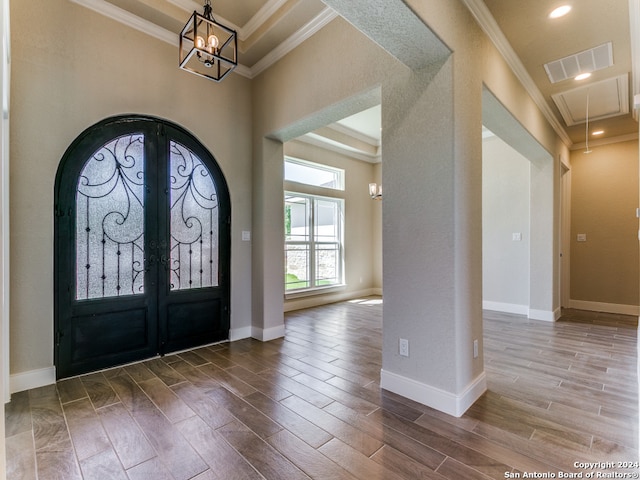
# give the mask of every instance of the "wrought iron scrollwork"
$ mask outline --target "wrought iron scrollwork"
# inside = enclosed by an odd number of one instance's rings
[[[85,299],[125,295],[144,293],[144,271],[150,267],[144,258],[144,135],[134,134],[117,138],[100,147],[86,162],[79,177],[76,193],[76,267],[77,276],[76,299]]]
[[[209,287],[218,285],[218,199],[214,182],[209,170],[196,155],[184,146],[172,141],[170,147],[170,203],[171,233],[170,256],[160,260],[171,273],[170,285],[173,290]]]

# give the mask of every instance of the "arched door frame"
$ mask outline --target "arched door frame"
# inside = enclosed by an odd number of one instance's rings
[[[145,346],[129,353],[110,356],[117,359],[112,365],[106,355],[101,359],[74,363],[71,356],[78,333],[71,325],[72,308],[85,308],[86,300],[76,300],[75,288],[76,284],[75,241],[76,221],[76,189],[80,175],[87,161],[86,152],[92,151],[121,136],[141,132],[145,134],[144,151],[146,167],[144,181],[144,204],[145,212],[154,202],[159,205],[161,195],[168,199],[170,188],[170,173],[164,173],[165,185],[157,177],[159,171],[168,169],[167,165],[157,165],[149,168],[155,160],[168,162],[170,141],[187,147],[207,168],[213,180],[218,204],[218,283],[215,289],[216,309],[221,306],[216,318],[216,331],[202,336],[202,344],[228,339],[230,319],[230,228],[231,208],[228,187],[221,169],[208,149],[192,134],[180,126],[162,118],[140,115],[121,115],[107,118],[87,128],[69,146],[62,158],[56,174],[54,208],[54,359],[57,377],[61,378],[195,346],[197,334],[190,339],[167,339],[162,330],[168,328],[168,314],[161,309],[173,308],[183,318],[190,320],[191,312],[171,305],[144,305],[147,315],[161,319],[157,335],[149,335]],[[210,289],[204,288],[199,291],[193,290],[190,301],[197,309],[198,301],[202,305],[211,300]],[[144,244],[146,275],[153,260],[149,261],[148,237],[145,232]],[[170,291],[167,286],[165,298],[187,295],[182,291]],[[160,273],[159,252],[153,267]],[[158,217],[158,224],[170,221],[168,212],[164,220]],[[121,299],[123,304],[129,301],[133,296]],[[199,314],[208,309],[201,306]]]

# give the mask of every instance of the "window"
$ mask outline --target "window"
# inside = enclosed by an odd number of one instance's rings
[[[312,289],[343,284],[343,260],[342,241],[344,200],[290,192],[285,192],[285,291],[291,291],[305,289]]]
[[[335,190],[344,190],[344,170],[290,157],[285,157],[285,180],[312,186],[334,189]]]

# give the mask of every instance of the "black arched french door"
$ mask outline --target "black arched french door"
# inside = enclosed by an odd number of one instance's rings
[[[214,158],[196,138],[177,125],[153,117],[128,116],[108,118],[84,131],[65,152],[57,172],[55,194],[55,359],[58,379],[221,340],[228,339],[230,311],[230,202],[226,182]]]

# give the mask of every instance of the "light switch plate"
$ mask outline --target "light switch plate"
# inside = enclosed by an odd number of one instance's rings
[[[580,233],[582,234],[577,234],[577,241],[580,242],[585,242],[587,241],[587,237],[585,233]]]
[[[251,239],[251,232],[249,231],[242,231],[242,241],[250,241]]]

